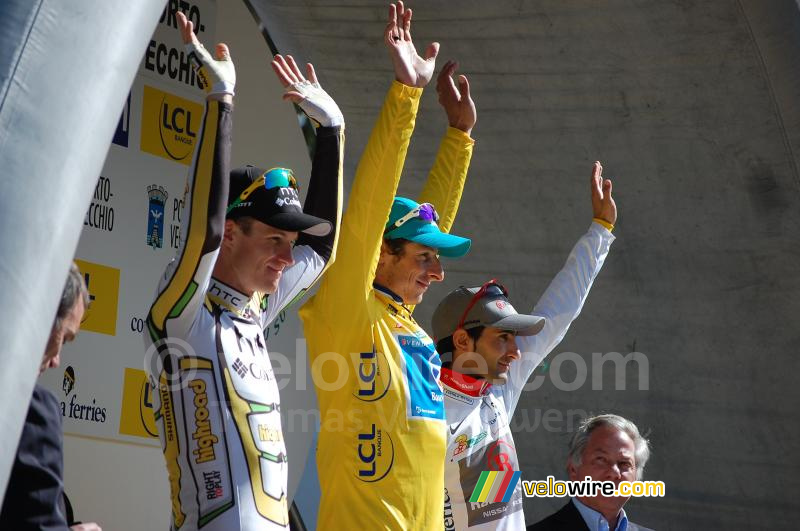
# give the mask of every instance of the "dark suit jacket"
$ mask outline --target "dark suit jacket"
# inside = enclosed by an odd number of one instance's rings
[[[63,468],[61,414],[59,403],[54,395],[37,384],[34,389],[17,452],[14,461],[0,515],[0,529],[20,531],[34,530],[51,531],[67,531],[68,527],[62,507],[63,486],[62,479]]]
[[[570,500],[561,510],[538,522],[527,527],[527,531],[588,531],[588,527],[577,508]],[[627,531],[652,531],[651,529],[639,526],[628,520]]]

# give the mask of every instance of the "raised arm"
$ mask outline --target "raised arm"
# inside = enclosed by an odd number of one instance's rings
[[[332,310],[337,311],[342,300],[351,300],[355,297],[366,298],[371,291],[380,251],[384,228],[400,178],[414,125],[422,89],[429,81],[433,71],[438,44],[434,43],[428,46],[425,59],[417,55],[411,36],[411,11],[399,3],[390,5],[388,21],[384,33],[384,40],[394,67],[395,81],[390,88],[357,169],[346,213],[343,218],[338,259],[325,276],[313,304],[316,311]]]
[[[611,233],[617,214],[616,204],[611,194],[612,185],[610,180],[602,178],[602,165],[595,161],[590,181],[593,215],[593,221],[588,231],[576,243],[562,268],[551,282],[535,306],[532,313],[546,318],[545,325],[538,335],[516,338],[523,358],[513,365],[508,387],[517,390],[511,405],[515,406],[518,393],[538,364],[560,343],[574,320],[579,315],[594,281],[603,265],[614,237]]]
[[[304,208],[305,213],[330,221],[332,229],[326,236],[317,236],[301,233],[293,250],[294,264],[285,271],[277,290],[268,299],[267,311],[261,314],[265,325],[281,311],[299,300],[333,262],[340,229],[342,202],[342,171],[344,140],[344,118],[337,104],[320,85],[312,64],[306,63],[306,77],[291,56],[276,55],[271,66],[285,89],[284,99],[297,104],[316,125],[316,145]]]
[[[454,222],[460,202],[472,154],[474,142],[470,135],[477,119],[475,105],[471,97],[469,83],[465,75],[458,75],[458,88],[452,77],[459,65],[453,61],[448,61],[442,69],[437,79],[438,100],[446,112],[449,126],[445,136],[442,140],[435,161],[419,199],[420,204],[427,202],[434,205],[440,217],[439,226],[443,232],[449,232]]]
[[[301,234],[296,245],[308,245],[330,265],[332,261],[340,228],[342,195],[342,169],[344,142],[344,118],[337,104],[321,86],[311,63],[306,63],[307,77],[304,77],[292,56],[276,55],[272,63],[272,67],[285,89],[284,99],[289,100],[296,104],[315,122],[317,139],[308,191],[304,206],[304,212],[330,221],[333,229],[327,236],[319,237]]]
[[[181,228],[181,245],[174,260],[168,265],[159,287],[159,291],[148,315],[148,331],[153,341],[164,336],[168,319],[171,334],[180,334],[188,329],[199,309],[217,257],[223,234],[229,181],[230,142],[232,125],[232,100],[235,83],[235,70],[226,44],[217,44],[214,59],[199,42],[193,32],[193,24],[179,11],[176,18],[190,58],[207,95],[205,112],[198,136],[198,143],[190,170],[187,192],[185,220]]]

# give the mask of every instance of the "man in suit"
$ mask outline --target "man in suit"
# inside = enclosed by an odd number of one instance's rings
[[[37,383],[34,389],[0,513],[0,529],[56,531],[100,531],[100,527],[94,523],[77,524],[69,528],[64,505],[62,473],[63,469],[61,420],[60,406],[55,396]],[[73,263],[70,269],[50,335],[40,367],[40,375],[49,368],[57,368],[60,363],[60,354],[63,344],[72,341],[78,333],[83,314],[89,303],[88,292],[78,267]]]
[[[612,481],[618,486],[621,481],[640,481],[650,452],[649,441],[642,436],[634,423],[617,415],[605,414],[588,418],[582,422],[571,440],[567,463],[567,470],[570,481],[583,481],[587,476],[596,481]],[[613,531],[652,531],[629,521],[623,507],[630,497],[607,497],[600,495],[593,497],[574,497],[559,511],[539,522],[527,527],[529,531],[587,530],[592,531],[608,530]]]

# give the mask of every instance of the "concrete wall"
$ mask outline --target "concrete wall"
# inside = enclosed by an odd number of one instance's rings
[[[413,35],[420,48],[431,39],[442,42],[441,60],[457,58],[471,81],[479,115],[473,164],[455,231],[473,237],[474,247],[467,260],[448,263],[445,284],[432,290],[418,310],[418,321],[427,325],[435,304],[449,289],[498,276],[509,288],[518,308],[530,308],[589,223],[591,212],[587,185],[591,161],[602,159],[619,204],[618,238],[581,316],[555,353],[577,352],[587,367],[587,383],[570,392],[555,383],[580,376],[571,360],[538,370],[547,380],[539,389],[524,394],[515,418],[523,478],[564,477],[565,448],[576,415],[608,411],[623,414],[651,433],[654,452],[645,477],[666,481],[667,498],[631,501],[627,510],[634,520],[659,529],[792,529],[800,516],[796,495],[800,490],[800,426],[796,419],[800,296],[800,189],[796,157],[800,153],[799,64],[800,20],[796,3],[790,0],[473,1],[428,1],[415,6]],[[347,120],[347,177],[349,181],[392,75],[382,40],[386,2],[354,0],[345,4],[314,1],[257,4],[279,49],[314,62],[321,81],[341,105]],[[417,194],[447,123],[431,87],[424,98],[400,193]],[[625,367],[625,390],[616,385],[613,365],[592,369],[592,353],[644,353],[644,373],[632,362]],[[530,499],[525,506],[528,522],[539,521],[562,503]],[[602,389],[592,389],[593,374],[598,371]]]

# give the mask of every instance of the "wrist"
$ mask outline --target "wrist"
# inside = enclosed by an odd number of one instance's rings
[[[601,225],[606,228],[609,232],[613,231],[614,228],[614,224],[606,220],[599,217],[594,217],[592,221]]]
[[[214,100],[219,101],[225,103],[232,104],[233,100],[233,95],[228,93],[209,93],[206,99],[209,101]]]
[[[473,126],[467,126],[460,124],[456,123],[456,124],[451,123],[450,126],[451,127],[455,129],[459,130],[463,132],[469,136],[471,136],[471,132],[473,128]]]

